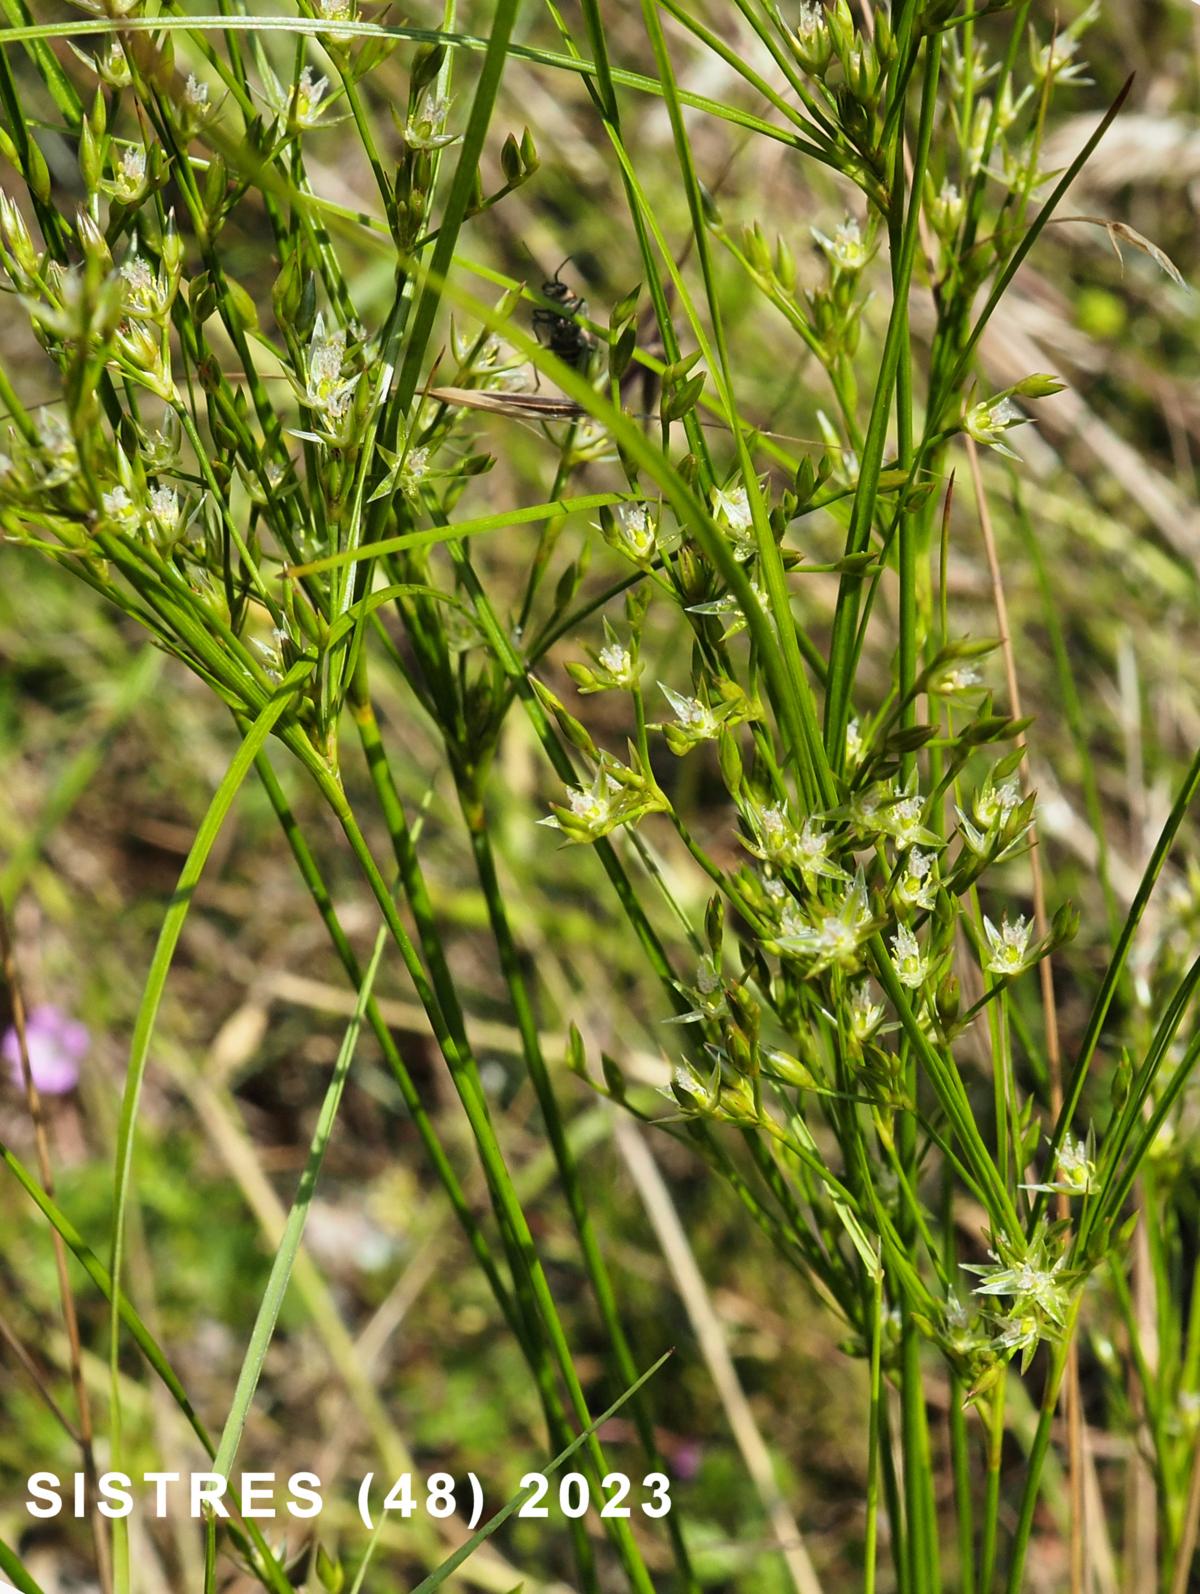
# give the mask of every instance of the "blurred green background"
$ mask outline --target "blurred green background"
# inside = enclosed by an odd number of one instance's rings
[[[1200,739],[1200,519],[1195,502],[1200,423],[1200,301],[1127,241],[1118,254],[1099,217],[1131,226],[1195,278],[1200,200],[1200,6],[1171,0],[1106,8],[1082,47],[1094,79],[1058,97],[1051,142],[1065,166],[1130,69],[1138,74],[1129,104],[1017,280],[981,347],[986,392],[1043,369],[1070,383],[1017,436],[1020,480],[1085,703],[1115,886],[1135,881],[1184,758]],[[93,1040],[78,1091],[51,1104],[62,1203],[98,1253],[105,1254],[116,1114],[133,1016],[164,907],[198,822],[236,744],[229,717],[198,682],[32,551],[0,549],[0,879],[28,1004],[51,1003],[85,1020]],[[221,838],[185,930],[157,1031],[140,1122],[132,1292],[202,1413],[222,1414],[270,1261],[272,1225],[289,1200],[351,1001],[261,792],[248,784]],[[639,1359],[677,1347],[654,1392],[659,1434],[711,1588],[769,1593],[791,1587],[747,1459],[747,1419],[765,1442],[783,1494],[828,1591],[855,1588],[865,1450],[862,1363],[837,1354],[838,1328],[686,1151],[661,1135],[651,1145],[706,1289],[698,1312],[681,1301],[679,1248],[664,1247],[601,1104],[562,1068],[557,1071]],[[313,1279],[291,1290],[244,1448],[245,1464],[355,1478],[400,1440],[426,1469],[477,1470],[497,1504],[543,1453],[539,1412],[524,1369],[430,1176],[397,1094],[364,1038],[308,1228]],[[589,849],[563,849],[533,823],[555,788],[517,715],[501,748],[503,865],[556,1065],[569,1018],[651,1080],[671,1053],[661,998],[605,896]],[[594,1324],[565,1209],[557,1192],[434,735],[398,693],[386,706],[403,748],[404,798],[425,812],[422,849],[509,1157],[520,1176],[584,1372]],[[528,122],[544,163],[532,184],[468,228],[463,247],[474,260],[536,284],[559,267],[599,322],[636,280],[636,249],[583,83],[513,59],[491,142]],[[1107,927],[1096,858],[1036,575],[1014,523],[1001,512],[998,529],[1055,901],[1070,895],[1084,910],[1077,958],[1101,962]],[[697,114],[692,126],[701,173],[730,229],[759,220],[816,273],[810,226],[833,230],[850,202],[828,173]],[[87,1533],[60,1522],[29,1534],[20,1504],[31,1469],[73,1470],[73,1449],[10,1350],[0,1346],[0,1535],[21,1547],[48,1594],[84,1575]],[[722,258],[740,394],[748,414],[796,447],[819,448],[823,392],[816,372]],[[13,1182],[0,1182],[0,1330],[28,1346],[52,1389],[66,1388],[48,1231]],[[467,1131],[403,975],[385,961],[379,989],[408,1063],[436,1103],[446,1143],[471,1167]],[[539,498],[554,454],[539,432],[501,417],[478,427],[497,464],[462,508]],[[623,111],[655,205],[682,249],[688,230],[662,102],[628,93]],[[983,549],[964,493],[953,522],[951,590],[960,633],[994,630]],[[290,795],[319,837],[344,924],[368,948],[376,918],[326,815],[279,758]],[[129,1359],[137,1461],[185,1465],[177,1415]],[[372,187],[335,128],[308,140],[310,172],[320,192],[354,208],[371,208]],[[148,1588],[196,1588],[197,1549],[185,1524],[141,1530]],[[506,1532],[503,1551],[531,1580],[570,1576],[563,1530],[524,1521]],[[249,212],[224,237],[235,272],[269,319],[272,266],[264,232]],[[1141,955],[1172,936],[1195,947],[1197,883],[1179,872],[1146,926]],[[536,535],[519,529],[478,546],[491,591],[517,593]],[[685,85],[748,105],[747,91],[717,62],[676,41]],[[391,288],[387,256],[366,250],[351,275],[368,326]],[[637,6],[606,7],[619,61],[649,69]],[[106,1309],[81,1283],[89,1375],[103,1396]],[[0,1137],[29,1158],[30,1131],[19,1092],[0,1085]],[[563,536],[561,564],[591,537],[596,590],[620,571],[582,525]],[[22,318],[0,301],[0,341],[9,364],[24,360]],[[703,903],[702,885],[668,849],[663,860],[685,905]],[[321,1520],[323,1540],[357,1542],[344,1498]],[[1043,1545],[1029,1589],[1059,1590],[1063,1567]],[[833,589],[808,582],[806,622],[820,636]],[[382,1563],[400,1579],[418,1567],[398,1529]],[[703,1333],[726,1345],[736,1383],[715,1381]],[[404,46],[368,88],[382,103],[407,61]],[[522,36],[554,48],[551,22],[531,3]],[[714,0],[702,12],[737,45],[735,8]],[[57,180],[72,182],[72,161],[47,132],[43,146]],[[1068,1045],[1087,993],[1059,990]],[[579,645],[559,649],[546,674],[557,687]],[[810,525],[815,557],[835,549],[837,531]],[[486,32],[485,4],[463,7],[462,27]],[[39,365],[27,359],[23,399],[39,402]],[[654,638],[663,672],[683,638]],[[705,843],[730,851],[721,812]],[[1043,40],[1054,26],[1054,7],[1034,7]],[[867,339],[880,329],[886,294],[868,312]]]

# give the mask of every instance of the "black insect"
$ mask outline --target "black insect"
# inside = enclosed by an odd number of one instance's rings
[[[533,313],[533,328],[538,341],[566,364],[577,370],[587,367],[596,345],[593,336],[578,322],[578,318],[586,314],[586,302],[561,280],[561,271],[568,261],[564,260],[551,280],[544,282],[541,289],[542,296],[552,303],[536,307]]]

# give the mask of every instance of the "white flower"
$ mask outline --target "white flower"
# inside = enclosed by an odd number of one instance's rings
[[[95,64],[97,73],[111,88],[124,88],[129,86],[132,80],[128,61],[123,48],[117,40],[112,40],[106,53],[97,57]]]
[[[713,487],[710,498],[714,521],[727,531],[735,558],[740,562],[749,559],[756,550],[756,545],[752,513],[747,490],[743,484],[724,488]]]
[[[126,307],[132,315],[155,319],[169,310],[172,294],[169,280],[164,273],[156,272],[142,256],[133,254],[120,267]]]
[[[937,880],[934,870],[934,856],[915,847],[907,854],[905,871],[896,887],[897,895],[905,905],[931,912],[935,904]]]
[[[1008,430],[1024,422],[1026,418],[1009,397],[999,400],[980,401],[968,410],[962,422],[963,429],[974,441],[982,446],[990,446],[1009,457],[1018,458],[1003,441]]]
[[[1006,1320],[1006,1325],[996,1340],[997,1347],[1012,1352],[1031,1352],[1036,1346],[1042,1336],[1043,1326],[1035,1313],[1017,1313]]]
[[[207,106],[209,95],[208,86],[197,78],[195,74],[189,73],[186,81],[184,95],[185,102],[190,108],[197,110]]]
[[[209,87],[194,74],[189,73],[184,86],[183,103],[185,111],[195,119],[201,119],[208,115],[212,108],[209,97]]]
[[[849,1007],[851,1038],[860,1045],[870,1038],[878,1029],[884,1016],[884,1005],[874,1001],[867,981],[863,980],[852,989]]]
[[[798,14],[795,30],[798,37],[806,41],[811,41],[827,28],[825,9],[823,5],[808,0],[804,0]]]
[[[660,689],[667,698],[676,716],[679,726],[691,741],[708,740],[717,737],[721,725],[710,708],[697,698],[684,696],[675,692],[660,681]]]
[[[974,1293],[987,1296],[996,1295],[1012,1296],[1017,1303],[1017,1312],[1032,1305],[1060,1326],[1065,1321],[1067,1306],[1065,1287],[1059,1276],[1064,1260],[1060,1256],[1050,1268],[1040,1264],[1030,1256],[1008,1265],[997,1262],[992,1266],[969,1269],[984,1274],[984,1282],[976,1288]]]
[[[1070,1191],[1077,1193],[1094,1193],[1095,1170],[1090,1148],[1082,1137],[1074,1141],[1068,1133],[1059,1152],[1056,1163],[1056,1174],[1059,1181],[1067,1186]]]
[[[998,821],[1002,822],[1021,801],[1021,793],[1018,778],[1014,776],[995,787],[989,780],[978,795],[974,807],[974,815],[980,825],[989,828]]]
[[[609,621],[604,618],[604,643],[598,650],[588,648],[592,661],[591,667],[581,664],[568,664],[567,668],[580,693],[589,694],[610,690],[630,690],[636,687],[640,669],[632,649],[624,644]]]
[[[1033,926],[1023,915],[1013,923],[1004,915],[999,930],[985,915],[984,928],[989,950],[984,966],[989,971],[1003,977],[1012,977],[1022,972],[1031,963],[1030,944]]]
[[[120,273],[126,285],[127,299],[135,298],[146,295],[152,290],[154,283],[154,273],[144,258],[138,255],[133,255],[122,265]]]
[[[568,793],[568,803],[573,814],[588,823],[599,823],[607,819],[611,806],[608,798],[595,790],[585,790],[581,788],[569,788]]]
[[[124,486],[118,485],[110,491],[102,494],[102,504],[105,515],[114,521],[127,522],[135,520],[137,516],[136,506]]]
[[[936,689],[947,696],[969,691],[982,685],[983,679],[979,669],[971,664],[960,664],[953,667],[940,677]]]
[[[1023,798],[1018,778],[1013,776],[996,787],[990,775],[975,796],[972,805],[974,826],[960,808],[956,808],[961,835],[966,845],[979,856],[985,856],[998,840],[1002,844],[996,857],[1003,858],[1011,854],[1033,823],[1032,801]],[[1021,810],[1027,801],[1029,805],[1020,819]]]
[[[178,529],[180,515],[180,507],[178,495],[174,490],[164,486],[156,486],[149,492],[149,506],[151,515],[156,526],[163,534],[170,535]]]
[[[1057,30],[1051,42],[1044,46],[1031,48],[1034,76],[1039,80],[1049,77],[1058,83],[1087,84],[1092,80],[1085,78],[1086,64],[1075,59],[1081,35],[1102,14],[1098,0],[1093,1],[1066,29]]]
[[[409,498],[419,497],[421,483],[428,474],[430,468],[429,451],[427,447],[416,446],[408,449],[403,459],[398,478],[401,490]]]
[[[44,409],[37,425],[39,443],[47,469],[43,480],[46,486],[58,485],[70,479],[78,469],[78,458],[74,440],[67,424],[57,412]]]
[[[818,0],[802,0],[794,31],[793,48],[797,59],[804,69],[817,76],[823,76],[830,62],[833,50],[833,42],[825,6]]]
[[[807,816],[802,827],[798,829],[782,806],[774,805],[760,810],[751,810],[750,817],[756,833],[756,845],[747,843],[748,849],[768,863],[799,869],[809,890],[815,890],[818,877],[844,880],[849,878],[830,856],[832,838],[816,817]],[[782,895],[782,883],[773,883]]]
[[[790,846],[791,860],[806,874],[824,873],[829,862],[830,837],[816,819],[808,817],[799,834],[794,836]]]
[[[628,649],[616,642],[608,644],[599,650],[597,657],[598,662],[618,686],[627,687],[631,686],[635,679],[631,655]]]
[[[746,533],[752,529],[753,520],[746,487],[740,485],[726,489],[715,487],[710,492],[714,518],[736,533]]]
[[[903,851],[926,834],[922,821],[924,802],[920,795],[912,795],[901,799],[888,807],[884,814],[884,828],[895,838],[898,848]]]
[[[328,80],[326,76],[315,77],[311,66],[305,64],[293,92],[290,104],[290,118],[295,127],[302,129],[311,129],[319,125],[322,115],[323,103],[328,87]]]
[[[928,975],[928,959],[922,955],[919,944],[913,932],[905,925],[901,924],[892,940],[893,958],[896,974],[902,984],[911,989],[919,989],[925,982]]]
[[[872,816],[875,827],[892,838],[898,851],[903,852],[916,845],[933,846],[938,838],[923,824],[925,800],[918,792],[915,769],[904,790],[898,793],[894,784],[876,792],[877,806]]]
[[[715,1021],[727,1014],[728,1010],[720,967],[715,955],[707,955],[698,964],[695,986],[689,987],[682,985],[678,987],[695,1005],[689,1010],[667,1019],[663,1022],[672,1025],[688,1025]]]
[[[761,811],[759,818],[759,827],[764,847],[768,849],[772,858],[783,859],[785,847],[790,847],[790,841],[795,831],[785,810],[781,806],[775,805]]]
[[[613,643],[605,646],[598,652],[598,660],[611,675],[622,675],[629,671],[631,663],[629,651],[618,643]]]
[[[450,101],[437,93],[435,88],[430,88],[425,91],[419,104],[404,126],[403,139],[411,150],[434,150],[448,146],[458,141],[460,134],[444,131],[450,108]]]
[[[349,410],[359,375],[344,379],[342,373],[348,335],[341,327],[327,333],[322,313],[317,314],[306,362],[307,368],[305,385],[299,389],[303,402],[318,414],[330,430],[335,432]]]
[[[147,157],[145,148],[139,144],[125,148],[120,154],[111,188],[116,198],[124,204],[129,205],[134,203],[144,195],[147,185],[146,177]]]
[[[861,869],[849,885],[840,903],[832,907],[816,906],[813,919],[779,941],[784,950],[797,952],[812,959],[814,974],[832,965],[852,968],[857,966],[859,950],[874,926],[863,873]]]
[[[883,831],[882,803],[890,792],[890,785],[885,783],[854,792],[848,805],[848,813],[852,831],[864,840],[874,841]]]
[[[848,724],[845,736],[845,759],[848,770],[852,771],[856,770],[861,762],[865,749],[865,745],[858,719],[853,717]]]
[[[930,219],[936,233],[945,240],[955,234],[962,219],[964,208],[964,201],[957,186],[947,179],[943,181],[942,185],[930,207]]]
[[[635,823],[648,813],[663,809],[665,801],[657,787],[640,772],[621,765],[606,755],[601,755],[602,760],[589,787],[568,787],[565,804],[552,804],[552,813],[537,823],[561,830],[568,841],[575,843],[594,842],[618,827]]]
[[[1098,1193],[1099,1188],[1093,1153],[1092,1137],[1073,1139],[1068,1132],[1057,1154],[1053,1179],[1049,1183],[1025,1185],[1021,1187],[1036,1192],[1065,1194],[1069,1196],[1086,1196]]]
[[[812,234],[836,270],[848,274],[856,274],[864,268],[870,259],[870,251],[863,239],[859,222],[849,217],[836,228],[832,240],[814,227]]]
[[[628,557],[643,564],[653,558],[657,542],[657,521],[647,503],[633,503],[618,506],[616,517],[616,529],[612,544]]]
[[[1069,1318],[1072,1297],[1078,1287],[1077,1281],[1065,1276],[1066,1254],[1060,1251],[1051,1261],[1051,1243],[1043,1226],[1028,1240],[1021,1238],[1015,1244],[1000,1234],[997,1243],[998,1252],[989,1250],[990,1261],[985,1264],[963,1264],[964,1270],[979,1275],[982,1280],[974,1292],[983,1297],[1008,1296],[1013,1301],[1004,1323],[1003,1345],[1010,1349],[1025,1348],[1027,1362],[1038,1337],[1057,1337]]]

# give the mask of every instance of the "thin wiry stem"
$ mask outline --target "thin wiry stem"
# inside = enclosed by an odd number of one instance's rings
[[[1072,1594],[1084,1594],[1088,1573],[1082,1401],[1077,1343],[1070,1341],[1065,1380],[1065,1402],[1067,1422],[1070,1516],[1070,1561]],[[965,442],[991,584],[1011,714],[1018,720],[1023,718],[1015,654],[998,551],[976,443],[969,436]],[[1057,1122],[1063,1106],[1062,1063],[1057,1007],[1051,955],[1046,955],[1038,965],[1050,1092],[1049,1104],[1052,1117]],[[1031,830],[1030,865],[1035,926],[1039,938],[1046,938],[1050,928],[1040,841],[1035,823]],[[1033,790],[1026,733],[1020,730],[1015,739],[1024,755],[1021,767],[1026,791]],[[1062,1190],[1055,1196],[1058,1218],[1070,1218],[1070,1197]]]

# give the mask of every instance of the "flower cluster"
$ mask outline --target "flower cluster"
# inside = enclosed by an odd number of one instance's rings
[[[881,924],[869,901],[864,874],[859,870],[840,895],[831,902],[815,901],[805,910],[805,920],[790,932],[779,937],[777,944],[782,951],[798,956],[812,975],[833,968],[853,973],[860,969],[864,945]]]
[[[989,1300],[1005,1300],[1009,1304],[993,1318],[997,1346],[1007,1357],[1021,1352],[1023,1370],[1027,1368],[1040,1341],[1059,1339],[1065,1330],[1079,1281],[1067,1268],[1066,1253],[1051,1240],[1043,1227],[1031,1239],[1014,1241],[1001,1234],[987,1264],[963,1264],[964,1270],[978,1275],[982,1280],[973,1293]]]
[[[967,849],[981,860],[997,861],[1012,856],[1021,846],[1032,827],[1035,802],[1034,794],[1023,795],[1016,774],[991,771],[973,798],[970,817],[960,807],[956,809],[960,834]],[[1008,761],[1002,761],[1000,771],[1005,770]]]
[[[301,401],[312,417],[316,427],[315,439],[338,447],[345,446],[353,440],[352,411],[356,390],[363,374],[361,369],[347,372],[348,331],[341,327],[327,328],[323,313],[317,312],[312,336],[304,358],[302,377],[290,376],[291,383]]]
[[[701,743],[716,740],[723,731],[755,717],[755,708],[733,682],[723,678],[717,678],[701,687],[702,697],[678,693],[664,683],[658,683],[675,716],[674,721],[657,725],[672,752],[681,757]]]
[[[658,553],[658,515],[647,502],[619,504],[616,514],[603,513],[599,528],[608,544],[639,567],[649,569]]]
[[[589,785],[568,788],[566,804],[551,804],[552,812],[538,823],[560,830],[568,841],[579,843],[595,842],[620,827],[633,824],[649,813],[663,810],[667,801],[649,774],[639,768],[623,765],[609,755],[602,754],[598,759],[593,779]]]
[[[588,649],[592,662],[591,667],[573,662],[567,664],[567,670],[580,692],[586,695],[612,690],[631,690],[637,684],[640,668],[636,639],[627,643],[622,641],[606,616],[603,621],[605,643],[598,649]]]
[[[1068,1131],[1057,1152],[1052,1178],[1046,1183],[1028,1184],[1023,1187],[1034,1192],[1066,1195],[1072,1197],[1084,1197],[1099,1194],[1095,1155],[1094,1135],[1090,1129],[1086,1137],[1073,1138]]]

